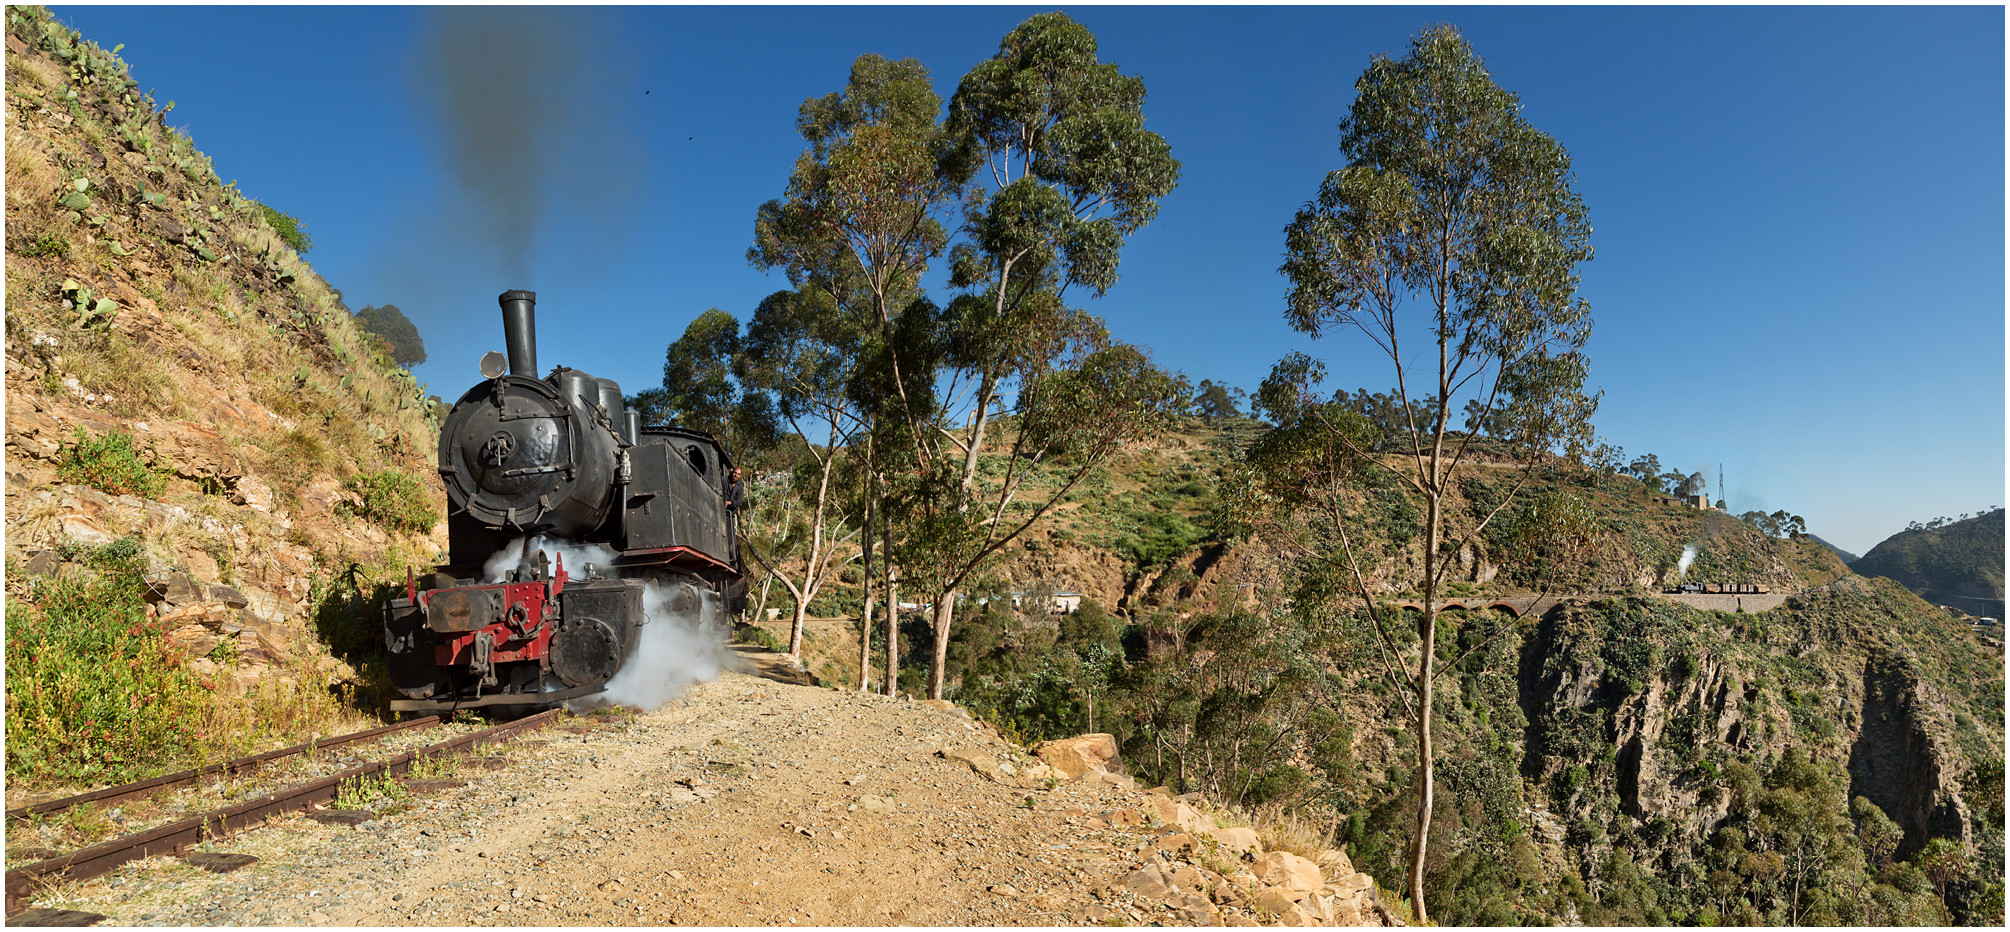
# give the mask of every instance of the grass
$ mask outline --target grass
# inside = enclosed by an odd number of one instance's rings
[[[356,513],[390,532],[429,533],[437,521],[438,511],[417,481],[411,475],[396,469],[385,469],[355,476],[349,480],[348,487],[362,498]]]
[[[162,638],[166,632],[145,616],[140,582],[131,574],[74,576],[36,586],[31,603],[10,605],[6,658],[8,685],[6,724],[8,777],[23,784],[124,782],[164,771],[163,761],[188,758],[200,744],[209,691],[169,651]]]

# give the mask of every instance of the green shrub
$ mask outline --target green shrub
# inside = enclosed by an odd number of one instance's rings
[[[436,511],[416,479],[404,472],[394,469],[386,469],[377,472],[360,474],[350,480],[347,486],[361,497],[361,504],[357,509],[360,516],[390,531],[429,533],[437,521]]]
[[[734,640],[740,643],[755,645],[774,652],[786,652],[786,645],[782,644],[775,636],[764,628],[757,625],[749,625],[736,628],[733,634]]]
[[[145,617],[140,581],[132,573],[96,577],[74,576],[40,585],[31,604],[10,604],[7,644],[6,760],[9,783],[115,783],[159,774],[197,748],[208,693],[163,644],[164,629]],[[102,557],[116,545],[108,545],[96,554]]]
[[[131,436],[121,431],[112,431],[93,439],[79,428],[75,434],[76,442],[64,446],[59,454],[58,475],[65,481],[90,486],[111,495],[133,494],[150,498],[159,496],[165,487],[164,477],[145,460],[134,446]]]
[[[22,246],[18,251],[21,256],[29,257],[66,256],[72,247],[66,238],[56,232],[49,232]]]
[[[305,255],[312,247],[311,237],[306,232],[298,219],[283,213],[269,206],[261,204],[259,206],[268,224],[283,241],[301,255]]]

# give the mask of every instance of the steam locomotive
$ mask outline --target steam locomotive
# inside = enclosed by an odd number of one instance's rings
[[[490,351],[480,363],[483,378],[456,402],[442,424],[437,466],[448,493],[449,561],[421,580],[408,573],[404,597],[389,601],[382,620],[392,683],[403,697],[390,703],[398,711],[440,711],[478,706],[551,704],[600,692],[635,655],[646,623],[702,626],[744,609],[746,585],[734,523],[725,502],[731,459],[719,441],[699,430],[642,426],[615,382],[561,366],[537,378],[533,292],[512,290],[499,296],[508,356]],[[567,566],[560,547],[599,554],[606,562]]]

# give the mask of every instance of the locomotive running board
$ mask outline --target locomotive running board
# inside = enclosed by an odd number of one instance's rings
[[[390,701],[389,707],[391,711],[447,711],[491,705],[544,705],[581,697],[605,690],[605,684],[592,684],[565,690],[532,694],[518,693],[501,693],[470,699],[446,700],[416,699],[395,699]]]

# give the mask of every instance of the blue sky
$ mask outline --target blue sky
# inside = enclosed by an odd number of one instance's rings
[[[2004,15],[2001,8],[1082,7],[1067,10],[1098,36],[1102,58],[1146,80],[1148,121],[1183,163],[1183,181],[1125,250],[1118,287],[1087,306],[1171,368],[1253,390],[1281,355],[1302,349],[1328,361],[1331,387],[1389,389],[1394,377],[1363,340],[1338,334],[1315,344],[1283,324],[1282,229],[1338,160],[1336,127],[1372,54],[1401,54],[1414,33],[1433,22],[1459,25],[1533,123],[1569,148],[1595,231],[1581,290],[1594,309],[1590,381],[1607,393],[1596,424],[1616,444],[1713,479],[1722,463],[1733,510],[1787,508],[1835,543],[1860,553],[1910,522],[2004,503]],[[248,194],[303,219],[316,244],[308,259],[356,307],[393,302],[419,325],[431,357],[416,373],[450,401],[474,379],[479,355],[502,344],[494,295],[521,286],[540,292],[540,359],[619,380],[630,393],[659,382],[663,348],[708,306],[746,318],[761,297],[787,284],[746,264],[755,207],[779,195],[802,144],[792,125],[802,99],[841,89],[851,59],[866,52],[922,59],[943,95],[1034,8],[632,8],[515,11],[591,56],[552,83],[559,131],[525,269],[510,274],[491,236],[496,220],[458,194],[438,125],[434,10],[394,7],[54,7],[58,16],[104,47],[120,43],[141,87],[178,104],[170,117]]]

